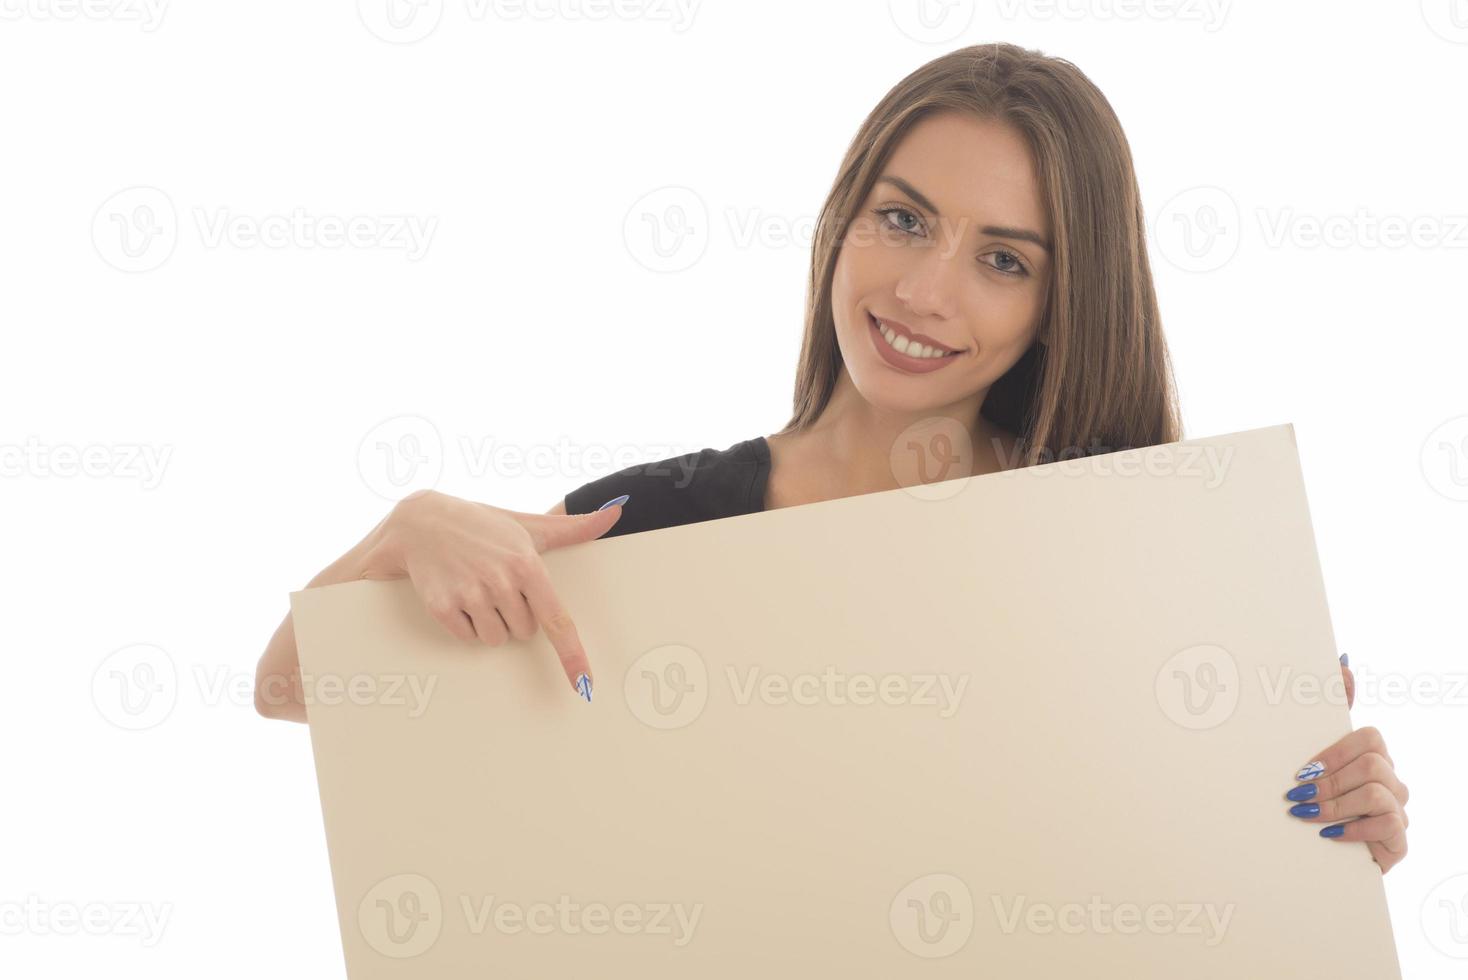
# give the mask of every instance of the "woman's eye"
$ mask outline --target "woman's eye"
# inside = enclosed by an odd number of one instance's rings
[[[917,216],[908,209],[899,207],[874,208],[873,213],[882,217],[885,224],[904,232],[911,232],[917,229],[896,224],[885,216],[895,214],[901,217],[906,217],[917,221]]]
[[[918,230],[921,224],[917,215],[909,209],[897,205],[872,209],[872,213],[880,217],[883,225],[910,234]],[[989,264],[1000,273],[1013,276],[1028,276],[1028,271],[1015,253],[1005,249],[998,249],[992,254],[997,261]],[[903,219],[911,219],[919,227],[905,226],[898,223]],[[895,219],[888,217],[896,215]]]
[[[1013,275],[1027,275],[1028,272],[1015,254],[1006,250],[1001,249],[993,253],[997,261],[993,264],[996,269],[1002,273]]]

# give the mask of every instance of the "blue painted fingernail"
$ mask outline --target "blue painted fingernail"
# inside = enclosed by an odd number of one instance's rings
[[[1336,824],[1323,828],[1320,832],[1320,836],[1330,838],[1340,837],[1343,833],[1345,828],[1345,824]]]
[[[1320,809],[1319,803],[1300,803],[1289,809],[1290,814],[1297,817],[1305,818],[1318,816]]]
[[[578,676],[576,687],[579,694],[589,703],[592,699],[592,684],[591,680],[587,674],[583,673]]]
[[[1294,801],[1300,801],[1312,799],[1317,795],[1317,785],[1312,782],[1303,784],[1292,789],[1286,794],[1287,799]]]
[[[598,508],[598,511],[606,509],[609,507],[621,504],[625,504],[630,498],[630,494],[624,494],[606,502]]]
[[[1341,665],[1349,666],[1349,657],[1347,653],[1342,653],[1339,658]]]
[[[1319,761],[1313,761],[1300,769],[1294,777],[1298,780],[1312,780],[1320,776],[1325,771],[1325,767],[1323,763]]]

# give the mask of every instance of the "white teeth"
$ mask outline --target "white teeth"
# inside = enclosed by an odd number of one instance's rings
[[[926,345],[911,343],[907,337],[898,334],[878,321],[878,328],[887,343],[899,352],[918,358],[929,358],[946,356],[946,353]]]

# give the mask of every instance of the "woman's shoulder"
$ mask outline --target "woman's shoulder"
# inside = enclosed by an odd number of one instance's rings
[[[763,509],[763,495],[769,471],[769,448],[763,437],[754,437],[721,449],[709,447],[688,453],[630,466],[579,486],[564,496],[567,515],[591,513],[608,501],[627,494],[622,516],[602,538],[748,513]]]

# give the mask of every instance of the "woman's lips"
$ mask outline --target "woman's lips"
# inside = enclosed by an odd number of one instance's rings
[[[944,356],[927,358],[915,357],[898,351],[887,342],[876,317],[868,312],[868,332],[879,356],[893,367],[906,373],[928,373],[941,369],[957,359],[960,352],[951,353]],[[937,347],[942,345],[930,344]]]
[[[960,351],[924,334],[915,331],[905,324],[891,319],[877,317],[869,312],[869,316],[878,321],[879,326],[886,326],[902,336],[906,336],[910,342],[914,342],[925,345],[944,352],[955,353]]]

